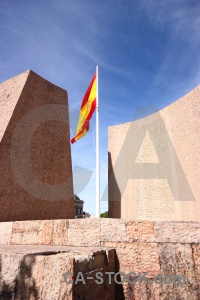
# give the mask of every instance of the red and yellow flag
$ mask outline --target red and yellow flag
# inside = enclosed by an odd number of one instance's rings
[[[83,98],[80,110],[80,112],[78,124],[76,132],[76,135],[71,141],[72,144],[85,135],[89,129],[89,121],[91,118],[96,107],[96,73],[95,73],[91,82]]]

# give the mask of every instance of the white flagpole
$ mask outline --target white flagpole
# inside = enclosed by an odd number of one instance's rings
[[[96,218],[100,218],[100,161],[99,144],[99,106],[98,87],[98,66],[96,66]]]

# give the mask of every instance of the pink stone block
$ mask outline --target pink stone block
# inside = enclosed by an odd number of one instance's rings
[[[11,240],[12,230],[13,222],[3,222],[1,223],[0,224],[0,244],[10,244]]]
[[[87,219],[79,220],[75,219],[77,220],[68,220],[68,239],[67,244],[71,246],[99,246],[100,244],[100,219]]]
[[[126,231],[126,224],[125,220],[117,219],[101,218],[101,241],[117,241],[115,242],[125,241],[127,240]]]

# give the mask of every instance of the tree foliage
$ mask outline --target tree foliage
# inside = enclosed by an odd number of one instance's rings
[[[103,218],[108,218],[108,211],[105,212],[100,214],[100,217]]]

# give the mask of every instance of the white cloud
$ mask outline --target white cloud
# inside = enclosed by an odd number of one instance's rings
[[[174,1],[172,0],[143,0],[141,3],[141,7],[145,10],[148,17],[151,22],[152,26],[156,26],[156,30],[163,30],[167,26],[171,29],[171,34],[177,37],[185,39],[191,41],[195,43],[198,39],[200,36],[200,30],[199,32],[200,24],[200,6],[199,2],[194,3],[193,1],[179,0]]]

